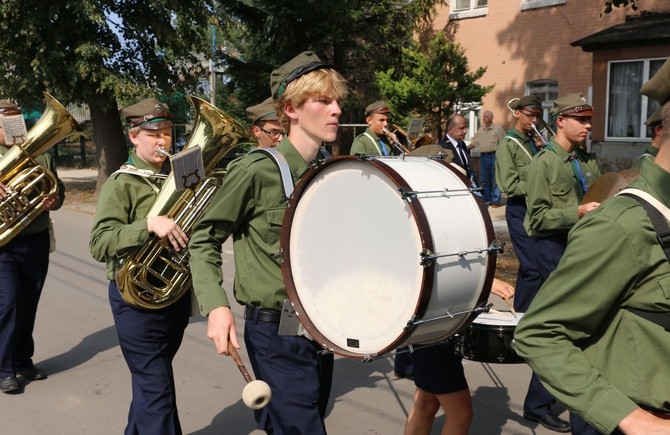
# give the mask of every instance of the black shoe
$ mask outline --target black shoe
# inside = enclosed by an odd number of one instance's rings
[[[563,433],[571,431],[571,426],[569,423],[550,413],[546,414],[542,416],[532,413],[528,412],[524,412],[523,418],[530,421],[537,422],[544,427],[550,430]]]
[[[11,394],[19,392],[20,386],[18,381],[15,376],[10,376],[5,378],[0,379],[0,390],[4,393]]]
[[[47,374],[36,367],[34,366],[31,368],[17,371],[17,375],[31,381],[36,380],[42,380],[47,378]]]

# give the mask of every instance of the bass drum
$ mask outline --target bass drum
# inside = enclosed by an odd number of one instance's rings
[[[452,336],[475,316],[472,311],[487,301],[495,269],[496,250],[492,249],[494,234],[491,220],[480,198],[472,193],[467,179],[448,165],[427,157],[402,156],[398,157],[358,158],[346,156],[331,159],[305,175],[291,196],[282,226],[281,241],[282,271],[288,295],[299,320],[312,337],[330,351],[348,357],[373,358],[405,345],[434,343]]]

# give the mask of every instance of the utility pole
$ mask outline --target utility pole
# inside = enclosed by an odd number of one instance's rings
[[[211,91],[210,99],[210,103],[214,106],[216,106],[216,74],[214,70],[214,61],[216,42],[216,28],[212,23],[211,27],[212,39],[212,51],[210,59],[210,93]]]

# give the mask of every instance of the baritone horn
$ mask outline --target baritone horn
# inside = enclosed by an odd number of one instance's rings
[[[185,149],[197,146],[201,147],[205,171],[205,178],[192,187],[177,191],[173,173],[168,176],[148,212],[147,216],[166,216],[173,219],[189,237],[194,226],[202,216],[222,183],[224,171],[219,169],[213,169],[223,156],[238,145],[251,139],[245,129],[227,114],[205,101],[193,96],[189,96],[195,112],[194,128]],[[153,310],[163,308],[174,303],[191,288],[191,276],[188,262],[190,257],[188,251],[184,249],[177,251],[169,244],[152,234],[143,246],[130,249],[120,255],[116,265],[116,275],[117,285],[124,300],[129,304],[137,308]]]
[[[0,247],[5,245],[15,237],[24,229],[44,210],[43,203],[44,198],[55,194],[58,190],[57,178],[50,171],[36,162],[35,158],[45,152],[61,140],[73,134],[83,135],[83,131],[71,114],[53,97],[45,92],[45,99],[46,107],[43,114],[28,133],[26,139],[23,143],[11,146],[0,160],[0,183],[5,185],[8,196],[0,202]]]

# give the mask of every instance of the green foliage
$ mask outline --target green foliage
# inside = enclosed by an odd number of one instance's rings
[[[348,80],[351,92],[347,104],[351,121],[361,121],[362,108],[371,101],[380,98],[374,80],[374,72],[398,64],[401,60],[402,48],[411,43],[413,32],[434,13],[436,5],[447,4],[447,0],[379,0],[372,2],[361,0],[320,1],[314,0],[227,0],[218,2],[217,9],[220,43],[217,53],[219,62],[228,75],[225,92],[235,97],[228,102],[244,107],[257,103],[270,95],[269,75],[273,69],[302,51],[311,50],[336,67]]]
[[[0,85],[0,91],[26,103],[42,99],[42,91],[47,90],[67,102],[95,104],[108,104],[109,98],[117,98],[122,102],[164,89],[168,91],[194,88],[202,69],[198,55],[207,45],[202,31],[211,15],[206,2],[191,0],[167,0],[152,2],[133,0],[52,0],[45,2],[38,0],[3,0],[0,4],[0,55],[4,60],[0,65],[0,73],[5,79]]]
[[[409,113],[425,118],[430,130],[439,129],[442,121],[457,108],[465,104],[480,102],[483,96],[492,90],[493,86],[484,87],[475,83],[485,73],[486,68],[480,67],[475,72],[470,71],[467,59],[462,48],[458,43],[447,40],[445,34],[441,32],[431,38],[423,48],[416,41],[402,51],[403,63],[397,66],[376,74],[376,80],[382,95],[391,108],[394,114],[402,116]]]
[[[626,7],[626,8],[630,7],[634,11],[638,9],[637,7],[636,0],[613,0],[611,1],[605,1],[605,6],[604,10],[600,15],[611,13],[614,8],[622,7]]]

